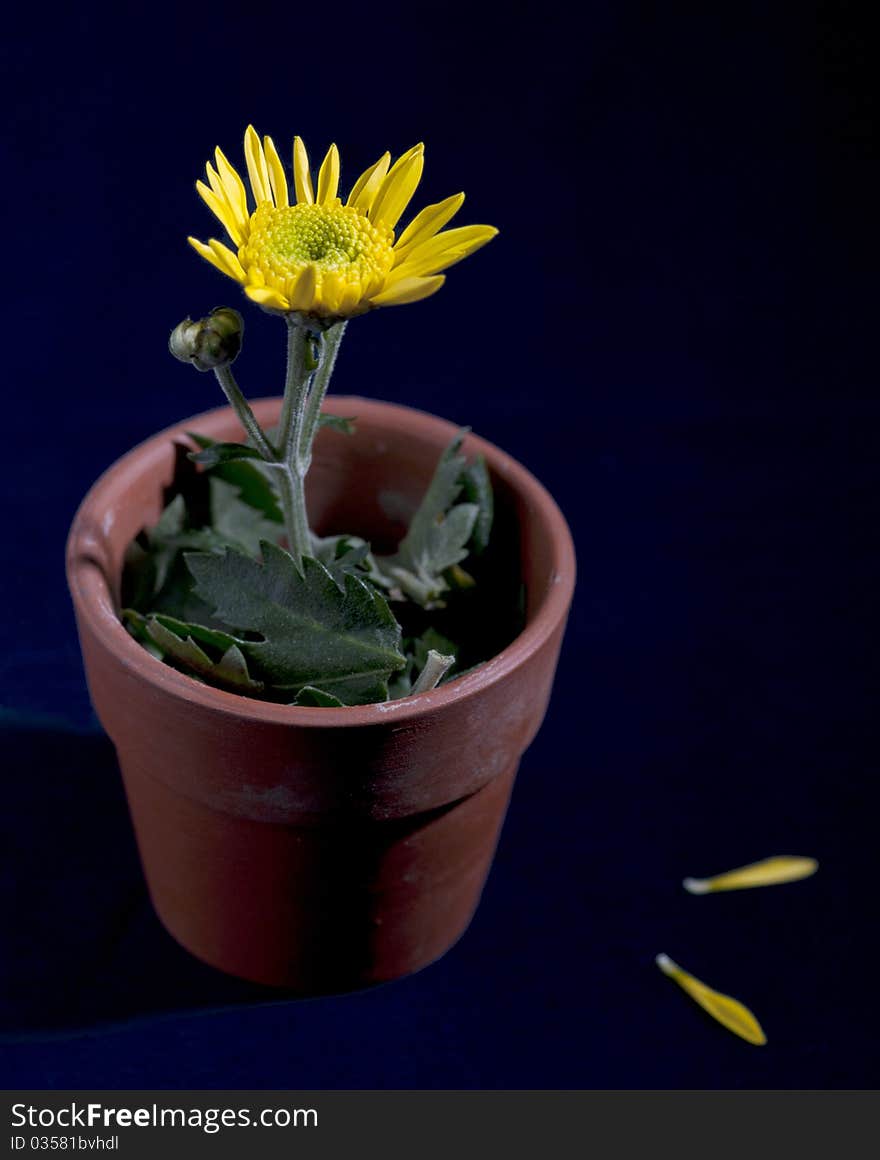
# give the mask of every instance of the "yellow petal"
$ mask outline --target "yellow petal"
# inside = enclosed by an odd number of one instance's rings
[[[402,164],[398,163],[389,171],[378,192],[369,214],[371,221],[383,224],[393,229],[411,199],[420,180],[424,164],[423,148],[416,147]]]
[[[260,140],[253,126],[249,125],[246,131],[244,140],[245,154],[250,182],[256,204],[272,200],[272,195],[268,169]]]
[[[244,287],[247,297],[261,305],[271,309],[286,310],[290,308],[288,300],[278,291],[272,288],[249,285]]]
[[[198,192],[207,206],[218,219],[227,231],[232,241],[238,246],[242,244],[244,239],[244,234],[236,215],[224,198],[220,196],[202,182],[197,180],[196,187]]]
[[[376,195],[376,194],[388,172],[390,161],[390,153],[386,152],[375,164],[364,172],[358,179],[352,189],[348,199],[347,204],[368,214]]]
[[[345,285],[345,279],[333,271],[326,270],[322,272],[320,287],[320,301],[326,312],[330,314],[338,313],[344,293]]]
[[[350,316],[361,305],[363,298],[362,286],[356,281],[351,282],[345,282],[342,286],[339,296],[336,312],[341,316]]]
[[[497,235],[498,230],[492,226],[473,225],[442,232],[412,250],[406,261],[393,269],[391,280],[404,277],[429,275],[448,268],[476,251]]]
[[[336,144],[331,144],[319,171],[316,199],[317,203],[322,205],[331,204],[337,195],[340,171],[340,161],[339,154]]]
[[[370,301],[374,305],[383,306],[416,302],[429,296],[439,290],[445,281],[445,275],[439,275],[434,277],[425,278],[419,277],[411,277],[400,280],[378,294],[371,297]]]
[[[215,253],[210,244],[206,244],[193,237],[188,237],[188,242],[196,251],[202,257],[210,263],[222,273],[227,276],[233,277],[222,257]]]
[[[206,172],[209,182],[211,188],[217,195],[225,200],[225,191],[222,183],[215,169],[209,160],[206,164]]]
[[[288,296],[291,310],[306,311],[313,306],[317,285],[317,267],[313,264],[308,264],[298,277],[293,289],[289,291]]]
[[[300,136],[295,136],[293,146],[293,166],[295,189],[297,203],[314,204],[314,196],[307,152],[304,144]]]
[[[268,167],[270,182],[276,208],[284,208],[288,206],[288,186],[283,166],[273,141],[270,136],[265,136],[264,141],[264,149]]]
[[[460,208],[465,199],[464,193],[458,193],[439,203],[427,206],[413,219],[400,236],[394,248],[395,254],[395,264],[400,264],[406,257],[411,248],[428,240],[446,225]]]
[[[236,280],[240,282],[246,281],[246,276],[243,268],[236,254],[223,244],[215,239],[209,239],[209,245],[215,256],[222,265],[223,271]]]
[[[248,212],[246,191],[243,183],[237,172],[230,164],[218,146],[215,150],[215,158],[218,174],[223,186],[228,203],[240,220],[247,220],[249,216]]]
[[[811,876],[818,868],[818,862],[812,858],[796,856],[775,856],[705,879],[686,878],[683,882],[684,888],[692,894],[703,894],[712,892],[778,884],[796,880]]]
[[[753,1014],[741,1003],[737,1000],[714,990],[688,973],[664,954],[659,954],[656,958],[656,963],[665,974],[676,981],[701,1007],[717,1021],[738,1036],[755,1045],[764,1045],[767,1040],[762,1028]]]
[[[399,169],[409,162],[411,158],[420,153],[424,153],[424,142],[419,142],[401,155],[391,168],[390,172],[392,173]]]

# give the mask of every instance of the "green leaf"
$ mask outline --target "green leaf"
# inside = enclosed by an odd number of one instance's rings
[[[147,631],[147,619],[134,608],[123,608],[120,614],[122,622],[129,634],[136,640],[152,655],[160,660],[164,660],[164,654],[161,648],[155,644]]]
[[[258,509],[251,506],[244,501],[237,487],[212,474],[210,481],[211,520],[218,542],[212,546],[221,547],[225,544],[231,546],[239,546],[250,555],[259,556],[261,541],[266,540],[276,542],[283,533],[283,525],[278,524]],[[192,548],[200,547],[193,543]]]
[[[123,600],[126,605],[143,614],[157,613],[173,616],[185,623],[198,623],[220,628],[230,628],[212,616],[211,609],[193,593],[193,577],[183,561],[183,551],[218,551],[232,546],[256,556],[263,540],[278,541],[284,527],[245,502],[238,487],[204,471],[205,493],[199,498],[197,524],[183,494],[177,494],[164,510],[155,526],[142,532],[126,551],[123,580]],[[228,465],[220,470],[229,470],[237,465]]]
[[[160,614],[151,615],[146,618],[148,632],[154,623],[159,625],[175,634],[181,641],[190,638],[217,653],[222,653],[238,643],[237,638],[227,632],[195,623],[185,622],[171,616]]]
[[[178,494],[165,508],[153,528],[145,530],[126,550],[124,584],[126,604],[145,612],[170,580],[180,546],[210,547],[197,537],[191,543],[187,538],[196,534],[187,532],[188,515],[184,497]]]
[[[200,626],[187,624],[168,617],[152,616],[147,618],[147,631],[153,642],[161,648],[166,656],[214,684],[230,688],[239,692],[252,694],[260,692],[263,687],[262,683],[251,679],[246,661],[235,639],[215,631],[206,630]],[[217,643],[221,641],[226,647],[219,659],[215,661],[201,647],[199,640],[203,643]]]
[[[480,554],[488,547],[494,516],[494,500],[493,491],[485,458],[479,455],[474,461],[466,465],[460,476],[464,498],[477,506],[478,511],[468,547],[473,554]]]
[[[428,573],[440,573],[465,558],[468,554],[466,546],[471,535],[478,512],[476,505],[465,503],[456,505],[432,528],[430,537],[423,553],[414,559],[418,566]]]
[[[132,635],[160,659],[172,662],[192,675],[196,675],[211,683],[240,693],[257,694],[263,690],[263,684],[250,678],[246,661],[235,638],[225,633],[163,615],[150,615],[145,617],[133,610],[123,610],[123,619]],[[205,651],[205,647],[221,655],[217,659]]]
[[[243,502],[276,523],[283,524],[283,513],[271,477],[272,469],[257,459],[240,460],[223,462],[211,469],[212,476],[236,487]],[[206,449],[215,446],[215,441],[194,432],[186,433],[200,448]]]
[[[344,703],[338,697],[311,686],[307,686],[299,692],[294,704],[300,706],[325,707],[343,707]]]
[[[349,571],[365,580],[371,568],[369,544],[359,537],[348,535],[331,536],[322,538],[312,534],[312,546],[314,558],[325,566],[339,586],[344,591],[344,574]]]
[[[221,621],[242,626],[263,639],[237,642],[255,677],[276,690],[295,694],[307,686],[315,686],[339,698],[346,705],[386,700],[388,676],[404,667],[406,661],[400,652],[400,629],[382,595],[350,572],[345,573],[342,589],[323,563],[308,557],[303,559],[303,575],[299,574],[290,554],[268,541],[262,543],[263,564],[231,549],[221,553],[188,553],[185,560],[196,582],[196,594],[214,609]]]
[[[442,594],[450,588],[442,573],[468,556],[467,546],[480,513],[477,503],[455,503],[464,486],[463,477],[467,462],[459,452],[466,429],[460,432],[446,449],[437,465],[433,478],[411,522],[407,533],[393,556],[375,558],[376,565],[388,586],[427,608],[443,607]]]
[[[356,418],[346,418],[323,412],[319,414],[318,425],[319,428],[328,427],[342,434],[351,435],[355,433],[356,427]]]
[[[466,458],[459,453],[467,428],[458,433],[444,451],[436,467],[431,481],[418,509],[412,519],[407,535],[401,543],[400,550],[405,548],[414,557],[422,553],[430,542],[432,529],[454,503],[462,489],[461,474],[466,465]]]
[[[147,533],[150,540],[154,542],[171,536],[180,534],[186,526],[187,509],[183,495],[176,495],[162,512],[155,526]]]
[[[229,442],[231,443],[213,443],[198,452],[189,452],[189,459],[207,469],[216,467],[221,464],[238,462],[243,460],[252,459],[262,460],[256,449],[240,443]]]

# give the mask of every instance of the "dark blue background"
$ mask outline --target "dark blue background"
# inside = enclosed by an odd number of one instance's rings
[[[868,1087],[876,1085],[876,689],[877,515],[876,272],[865,245],[876,216],[876,168],[864,33],[858,9],[760,5],[581,4],[577,23],[554,8],[379,9],[214,3],[200,8],[78,6],[62,15],[27,8],[6,31],[4,310],[3,678],[2,1085],[9,1087]],[[378,312],[351,325],[333,388],[403,402],[464,422],[523,461],[555,494],[575,533],[581,576],[552,706],[542,732],[525,759],[491,879],[471,930],[443,960],[413,978],[352,997],[252,1006],[261,996],[196,964],[161,931],[145,900],[112,754],[89,709],[62,567],[63,538],[78,501],[103,468],[151,432],[220,401],[215,382],[169,360],[164,337],[181,317],[239,301],[237,289],[188,251],[184,235],[214,230],[191,185],[216,142],[239,164],[246,122],[284,142],[299,131],[316,157],[336,139],[348,184],[384,150],[428,143],[420,205],[466,188],[463,220],[498,224],[501,237],[455,270],[432,301]],[[711,1024],[652,965],[660,949],[752,1006],[771,1039],[758,1051]],[[679,881],[779,852],[817,856],[820,874],[798,885],[706,898],[687,897]],[[277,392],[282,354],[278,322],[248,306],[241,380],[253,395]]]

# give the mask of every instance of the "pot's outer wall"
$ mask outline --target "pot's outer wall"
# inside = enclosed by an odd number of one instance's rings
[[[130,637],[117,619],[118,589],[125,548],[142,527],[155,523],[174,466],[173,440],[191,429],[221,439],[242,437],[231,411],[224,409],[193,418],[151,439],[120,460],[93,487],[77,514],[68,543],[68,573],[92,701],[117,750],[147,882],[157,911],[170,932],[196,956],[235,975],[308,993],[342,990],[402,976],[438,958],[464,931],[477,905],[499,834],[520,757],[541,725],[549,698],[575,577],[574,553],[567,527],[553,500],[530,474],[494,446],[469,436],[464,451],[486,456],[499,500],[515,513],[527,599],[527,627],[508,647],[478,669],[429,693],[386,704],[326,710],[267,704],[209,688],[155,660]],[[313,526],[382,537],[395,531],[381,501],[393,488],[413,508],[456,429],[450,423],[407,408],[341,397],[327,408],[359,419],[355,437],[321,433],[310,478],[309,509]],[[264,426],[276,420],[281,400],[264,400],[254,408]]]
[[[138,763],[178,791],[210,807],[254,820],[282,823],[334,812],[388,819],[435,809],[474,792],[515,763],[536,734],[545,714],[574,583],[574,555],[567,527],[551,497],[527,472],[492,445],[470,436],[463,450],[486,455],[498,489],[509,492],[516,506],[522,533],[522,564],[528,595],[528,629],[511,647],[472,673],[433,692],[387,704],[332,710],[272,706],[203,686],[159,662],[132,640],[119,622],[114,605],[125,547],[143,526],[155,522],[173,467],[173,441],[192,429],[225,440],[241,435],[233,415],[225,408],[181,423],[130,452],[99,480],[79,510],[69,538],[68,568],[89,687],[98,716],[120,753],[138,753]],[[358,416],[357,435],[348,438],[324,431],[317,447],[308,507],[316,524],[331,510],[342,527],[370,533],[388,522],[375,499],[405,478],[414,499],[423,491],[437,458],[456,430],[450,423],[406,408],[345,397],[332,400],[334,412]],[[257,416],[267,426],[277,417],[278,400],[258,403]]]

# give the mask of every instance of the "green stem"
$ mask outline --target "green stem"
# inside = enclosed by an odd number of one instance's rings
[[[278,479],[280,498],[290,552],[299,572],[303,574],[302,557],[312,555],[310,534],[302,479],[286,465],[279,464]]]
[[[455,657],[441,654],[431,648],[428,652],[425,665],[419,677],[412,686],[411,693],[415,694],[431,690],[436,687],[442,678],[455,662]]]
[[[287,369],[278,438],[279,448],[275,461],[279,468],[280,491],[290,552],[300,571],[302,558],[312,554],[311,539],[305,502],[305,477],[311,462],[312,446],[319,422],[321,404],[326,393],[345,325],[344,321],[333,326],[318,341],[322,347],[317,368],[312,351],[313,334],[288,316]]]
[[[308,395],[309,382],[315,369],[311,333],[288,316],[287,365],[284,394],[279,429],[279,468],[280,494],[290,552],[298,568],[302,573],[302,557],[312,555],[311,541],[304,492],[304,473],[300,468],[298,452]]]
[[[298,459],[303,477],[311,465],[313,443],[318,427],[322,405],[334,368],[339,348],[348,322],[344,320],[328,328],[323,337],[321,359],[310,390],[300,436],[298,451]]]
[[[215,368],[215,375],[223,391],[245,430],[263,459],[268,462],[277,462],[277,455],[257,422],[252,410],[237,384],[229,366]]]
[[[283,401],[279,429],[279,448],[284,462],[292,466],[299,441],[310,378],[315,369],[315,365],[312,353],[312,336],[308,330],[295,322],[288,315],[287,367]]]

